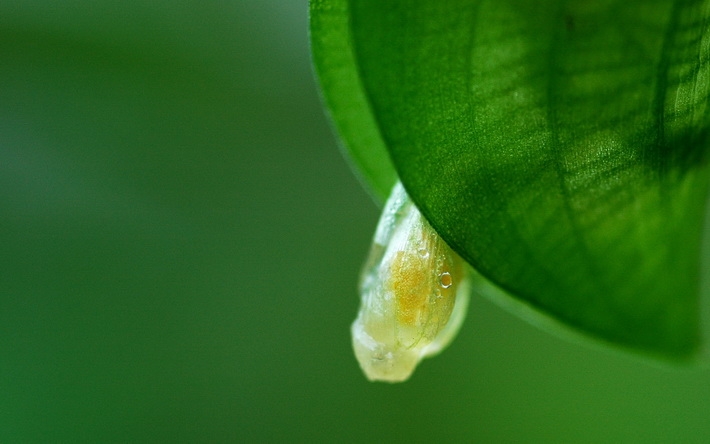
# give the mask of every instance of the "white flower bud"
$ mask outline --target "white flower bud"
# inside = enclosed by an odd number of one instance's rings
[[[353,347],[360,365],[368,379],[395,382],[407,380],[422,358],[436,354],[448,345],[462,324],[467,309],[469,288],[465,263],[438,235],[424,218],[399,182],[392,191],[378,225],[370,254],[362,273],[360,285],[361,303],[357,319],[352,326]]]

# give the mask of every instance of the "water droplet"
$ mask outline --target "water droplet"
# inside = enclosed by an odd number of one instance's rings
[[[422,247],[418,249],[418,252],[421,257],[425,259],[429,257],[429,252],[426,248]]]
[[[449,272],[444,272],[439,275],[440,284],[444,289],[451,287],[453,283],[453,279],[450,274]]]

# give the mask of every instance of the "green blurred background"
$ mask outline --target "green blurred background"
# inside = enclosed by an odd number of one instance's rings
[[[366,383],[350,351],[349,326],[357,310],[356,282],[379,212],[342,159],[319,102],[308,53],[306,0],[167,1],[5,0],[0,4],[0,442],[368,442],[710,442],[710,370],[661,367],[605,348],[580,346],[542,332],[476,295],[461,334],[447,352],[422,364],[410,382],[396,386]]]

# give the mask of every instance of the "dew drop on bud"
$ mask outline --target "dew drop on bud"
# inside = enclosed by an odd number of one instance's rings
[[[444,272],[439,275],[439,282],[442,288],[446,289],[452,286],[453,284],[453,278],[452,278],[450,273],[448,272]]]

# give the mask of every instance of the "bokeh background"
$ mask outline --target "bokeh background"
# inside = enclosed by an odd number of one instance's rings
[[[357,308],[356,282],[379,212],[342,158],[321,106],[309,61],[306,0],[151,0],[5,0],[0,3],[0,443],[99,442],[710,442],[710,372],[707,368],[656,366],[634,356],[569,342],[539,330],[476,295],[461,334],[444,354],[421,365],[410,382],[399,385],[367,383],[350,350],[349,327]]]

